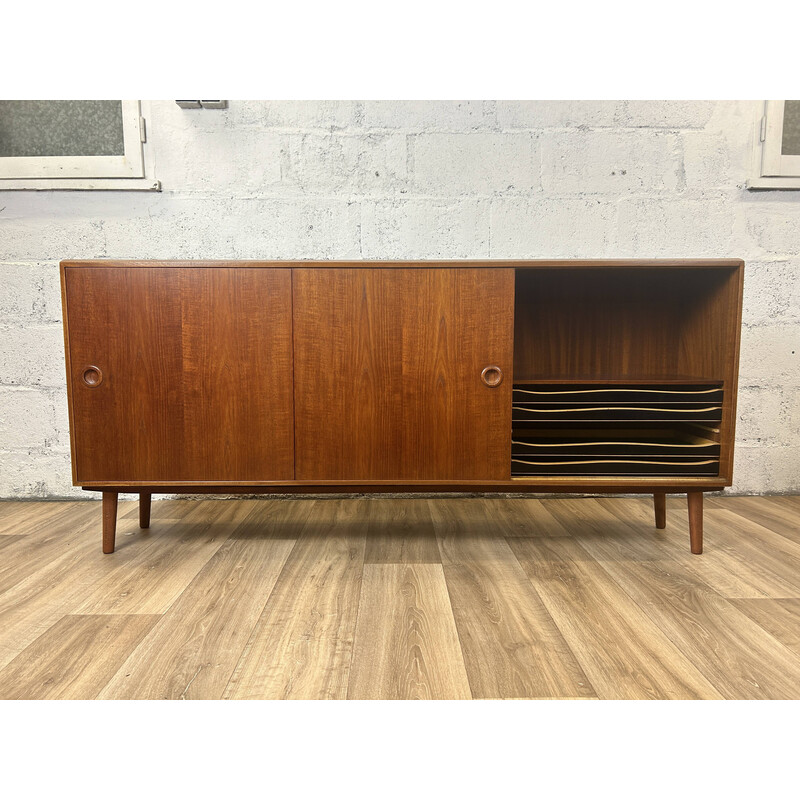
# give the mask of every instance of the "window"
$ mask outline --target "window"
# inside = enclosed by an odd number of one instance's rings
[[[800,100],[787,100],[785,101],[766,101],[763,114],[758,123],[754,155],[753,176],[747,183],[748,188],[757,188],[800,189]]]
[[[160,189],[159,183],[152,178],[152,167],[145,153],[145,127],[138,101],[102,100],[53,101],[33,100],[0,101],[0,189]]]

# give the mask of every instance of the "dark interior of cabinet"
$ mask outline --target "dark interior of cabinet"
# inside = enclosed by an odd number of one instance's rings
[[[721,431],[735,335],[737,284],[734,268],[618,268],[518,269],[515,290],[514,395],[512,410],[512,475],[712,476],[719,475]]]

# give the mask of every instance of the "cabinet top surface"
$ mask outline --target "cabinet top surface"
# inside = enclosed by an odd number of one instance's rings
[[[725,258],[686,259],[525,259],[507,260],[493,259],[447,260],[197,260],[72,259],[60,261],[63,267],[186,267],[203,268],[226,267],[257,268],[360,268],[364,267],[391,268],[520,268],[524,269],[561,268],[733,268],[742,267],[744,263],[741,259]]]

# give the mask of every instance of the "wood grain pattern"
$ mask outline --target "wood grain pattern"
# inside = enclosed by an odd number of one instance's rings
[[[101,491],[134,492],[145,491],[182,494],[246,494],[295,493],[317,493],[321,491],[332,493],[391,492],[427,492],[572,493],[638,493],[651,494],[657,491],[669,493],[684,493],[689,490],[708,492],[721,490],[725,487],[718,478],[661,476],[636,477],[582,476],[537,476],[532,479],[517,477],[506,480],[417,480],[413,481],[396,479],[372,480],[326,480],[223,482],[173,482],[123,481],[86,483],[83,488],[88,491]]]
[[[593,688],[506,542],[492,533],[491,524],[476,501],[462,501],[456,507],[452,501],[431,502],[432,516],[437,526],[442,562],[461,643],[472,694],[476,698],[505,698],[571,696],[595,696]]]
[[[73,451],[77,482],[125,480],[162,481],[284,479],[293,478],[291,311],[291,278],[289,270],[131,268],[110,265],[102,269],[66,268],[63,276],[68,317]],[[88,387],[80,377],[87,363],[102,367],[105,378],[100,386]]]
[[[483,498],[486,514],[498,531],[507,538],[538,536],[545,537],[570,535],[569,529],[557,521],[546,509],[548,504],[539,499],[495,498]]]
[[[649,616],[726,699],[796,699],[800,682],[800,659],[725,599],[709,592],[691,591],[686,594],[677,614],[674,607],[663,599],[663,585],[660,581],[665,574],[646,563],[643,577],[638,575],[635,584],[630,580],[630,566],[624,562],[608,562],[609,573],[618,581],[624,580],[628,592],[644,609]]]
[[[207,480],[250,480],[291,479],[294,475],[292,315],[291,271],[274,269],[254,270],[183,270],[181,323],[183,367],[184,475]]]
[[[698,274],[698,291],[687,293],[678,354],[678,367],[680,371],[701,375],[717,375],[723,378],[724,399],[720,436],[722,446],[720,454],[720,474],[729,486],[732,481],[741,328],[744,270],[741,264],[738,268],[728,271],[708,270]]]
[[[795,597],[786,599],[732,599],[731,603],[759,625],[795,654],[800,656],[800,598]]]
[[[168,522],[156,521],[146,535],[141,535],[138,528],[129,522],[130,539],[136,542],[136,547],[128,547],[123,533],[116,557],[85,588],[76,612],[82,614],[161,614],[167,611],[218,550],[245,521],[255,522],[255,515],[260,509],[260,503],[252,500],[241,500],[233,504],[210,501],[195,502],[183,519]]]
[[[515,274],[512,270],[455,270],[457,366],[458,379],[453,386],[452,408],[450,412],[454,445],[457,455],[453,474],[465,479],[510,479],[511,417],[511,399],[513,387],[513,349]],[[506,378],[498,386],[488,387],[476,379],[487,365],[497,366]]]
[[[800,545],[800,524],[798,524],[798,510],[797,498],[792,496],[774,496],[770,497],[707,497],[707,504],[710,509],[722,509],[738,515],[743,519],[745,524],[749,521],[754,522]]]
[[[348,692],[348,699],[471,699],[470,689],[441,564],[405,564],[385,563],[365,565]]]
[[[50,558],[22,580],[16,581],[0,595],[0,668],[4,666],[63,616],[73,611],[84,586],[88,584],[88,576],[94,572],[93,558],[104,558],[98,549],[96,537],[76,536],[68,543],[63,539],[57,553],[50,552]],[[10,551],[8,547],[4,551],[4,558],[10,558]],[[92,529],[86,525],[83,532],[87,533]],[[27,542],[21,542],[23,550]],[[17,563],[18,555],[12,562]],[[16,572],[12,565],[11,573]]]
[[[392,500],[371,499],[368,503],[367,510],[368,527],[365,556],[365,563],[440,563],[439,550],[434,526],[430,513],[428,501],[423,499],[409,499],[399,504]]]
[[[151,505],[151,520],[157,520],[170,519],[177,520],[184,516],[187,511],[191,510],[193,501],[184,499],[160,499],[153,505]],[[132,505],[121,501],[120,505],[121,507],[118,513],[118,519],[129,519],[138,518],[139,511],[138,504]]]
[[[303,530],[255,626],[225,693],[227,699],[342,699],[346,697],[362,574],[365,544],[364,500],[348,500],[337,503],[316,500]]]
[[[663,538],[659,557],[680,563],[683,572],[696,578],[722,596],[729,598],[778,598],[793,597],[800,593],[800,542],[796,544],[756,523],[724,509],[715,508],[705,514],[705,523],[710,533],[711,544],[708,549],[714,558],[695,559],[681,547],[675,537],[684,537],[689,530],[685,514],[673,514],[669,534]],[[646,518],[643,507],[634,501],[623,502],[601,497],[594,512],[597,519],[608,519],[607,512],[611,513],[621,527],[627,528],[629,534],[620,536],[620,541],[630,542],[629,558],[653,555],[652,549],[641,548],[636,551],[636,531]],[[733,502],[740,498],[724,498]],[[567,513],[573,509],[567,506]]]
[[[744,265],[742,260],[733,258],[711,258],[677,259],[662,258],[658,259],[459,259],[439,259],[422,261],[361,259],[355,260],[267,260],[199,259],[195,260],[109,259],[69,259],[61,262],[63,267],[103,268],[112,263],[135,268],[165,266],[204,268],[234,267],[243,268],[287,268],[311,267],[321,269],[363,269],[367,267],[399,267],[415,269],[464,267],[489,269],[504,268],[534,269],[572,268],[576,267],[605,269],[614,266],[622,269],[707,268],[725,269]]]
[[[5,500],[0,502],[0,536],[7,535],[21,536],[48,524],[48,521],[63,514],[63,506],[59,503],[54,502],[24,501],[25,502]]]
[[[689,525],[690,549],[693,554],[702,554],[703,550],[703,496],[702,492],[690,491],[687,495]]]
[[[612,507],[621,513],[615,514],[602,508],[603,498],[596,498],[592,504],[585,504],[570,498],[561,498],[543,504],[545,513],[549,515],[585,548],[596,543],[608,544],[607,556],[629,560],[650,560],[671,555],[685,549],[684,540],[678,541],[674,538],[680,535],[673,530],[673,525],[666,533],[652,526],[652,513],[648,499],[644,499],[644,505],[637,502],[636,509],[637,517],[635,525],[630,521],[633,514],[627,501]],[[592,550],[593,556],[598,557]]]
[[[580,538],[581,546],[589,552],[649,617],[726,699],[787,699],[798,694],[800,683],[800,660],[788,649],[690,571],[685,570],[680,561],[655,558],[640,560],[618,557],[620,545],[615,537]],[[712,559],[695,559],[684,551],[683,558],[697,565]]]
[[[660,267],[654,261],[649,269],[637,271],[574,264],[572,268],[518,270],[515,315],[514,379],[518,382],[549,381],[577,381],[598,382],[621,381],[674,382],[682,375],[687,382],[720,381],[724,390],[720,427],[719,478],[728,486],[732,481],[743,279],[742,263],[721,269]],[[692,501],[694,525],[693,553],[702,553],[702,510],[694,505],[702,500],[697,495]]]
[[[100,690],[116,673],[130,653],[160,618],[156,615],[67,615],[62,618],[0,671],[0,700],[51,700],[68,699],[87,700],[94,699]]]
[[[135,502],[122,501],[117,553],[112,560],[100,554],[92,528],[100,518],[99,502],[42,503],[39,525],[28,503],[9,503],[0,509],[7,532],[15,530],[15,508],[25,533],[0,536],[0,672],[0,690],[10,686],[15,697],[88,697],[104,688],[115,697],[170,696],[217,699],[224,697],[462,696],[464,672],[475,697],[672,697],[800,699],[798,552],[800,545],[790,534],[800,525],[799,498],[712,498],[706,520],[709,542],[706,558],[695,558],[684,545],[689,526],[683,497],[669,497],[670,530],[654,529],[650,498],[501,499],[497,498],[270,500],[153,501],[151,531],[139,531]],[[436,534],[446,564],[428,560],[430,531]],[[363,563],[373,536],[372,563]],[[145,635],[136,643],[135,627],[141,624]]]
[[[666,494],[662,492],[658,492],[653,494],[655,522],[655,527],[659,529],[666,529]]]
[[[518,274],[515,320],[514,380],[541,378],[556,380],[577,376],[600,377],[607,379],[680,374],[677,358],[682,305],[685,301],[686,285],[697,273],[688,271],[677,279],[674,269],[637,271],[582,269],[533,270]]]
[[[0,596],[14,587],[42,570],[47,569],[54,559],[61,557],[81,540],[81,535],[92,526],[96,527],[100,517],[100,503],[76,502],[63,504],[47,503],[48,509],[42,509],[44,519],[38,525],[35,518],[28,516],[28,508],[22,508],[23,523],[17,528],[13,522],[13,515],[9,515],[9,533],[16,528],[21,534],[6,557],[0,560]],[[52,514],[51,507],[57,508],[62,505],[60,514]]]
[[[597,693],[602,699],[682,699],[721,698],[712,685],[675,646],[601,566],[575,540],[558,537],[547,540],[539,538],[513,539],[508,542]]]
[[[115,548],[116,527],[117,523],[118,492],[104,491],[102,494],[102,552],[105,554],[113,553]]]
[[[508,478],[510,463],[510,381],[490,389],[480,381],[481,370],[490,362],[510,371],[512,336],[513,270],[330,270],[296,269],[293,274],[295,362],[296,474],[297,480],[471,480]]]
[[[181,271],[162,268],[128,269],[107,265],[99,269],[61,268],[66,305],[64,315],[69,327],[69,356],[72,415],[71,440],[77,481],[120,479],[168,479],[182,476],[174,461],[183,447],[183,422],[181,344]],[[97,364],[106,376],[100,387],[87,387],[80,377],[87,364]]]
[[[727,555],[726,562],[734,569],[734,562],[739,564],[738,570],[742,576],[752,576],[750,583],[766,596],[776,598],[797,596],[800,592],[800,542],[795,542],[751,520],[746,520],[730,511],[719,509],[707,513],[708,526],[713,526],[715,538],[718,538],[718,547],[725,550]],[[755,596],[751,593],[739,596]],[[737,596],[733,592],[727,596]]]
[[[99,695],[100,699],[190,699],[212,696],[221,697],[249,635],[261,613],[277,578],[294,544],[293,540],[253,536],[227,541],[211,558],[203,569],[184,591],[171,609],[142,641]]]
[[[0,536],[0,550],[11,545],[14,545],[25,537],[21,535],[17,536],[8,534],[4,534],[6,535]]]

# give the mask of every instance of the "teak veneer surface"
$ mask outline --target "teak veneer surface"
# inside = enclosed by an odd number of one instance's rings
[[[68,312],[68,351],[74,474],[76,483],[142,480],[157,482],[203,479],[207,481],[292,480],[294,472],[291,270],[247,270],[223,267],[213,270],[162,266],[135,268],[115,266],[92,269],[73,267],[64,271],[64,289]],[[100,384],[87,387],[82,376],[88,366],[96,366],[104,375]]]
[[[618,259],[608,258],[603,259],[462,259],[417,261],[407,260],[245,260],[221,259],[217,260],[199,259],[195,260],[111,259],[68,259],[61,262],[64,267],[83,267],[98,268],[112,264],[128,267],[140,267],[163,266],[209,268],[230,267],[259,268],[270,267],[287,268],[304,267],[337,269],[346,268],[361,269],[365,267],[397,267],[414,269],[463,267],[468,268],[511,268],[522,269],[592,267],[601,268],[615,267],[624,268],[734,268],[744,265],[742,259],[720,258],[692,259]]]
[[[295,476],[297,480],[461,480],[510,478],[511,386],[514,270],[435,269],[343,270],[293,269],[295,388]],[[482,369],[492,363],[508,376],[501,385],[490,389],[478,380]]]
[[[140,494],[140,526],[149,526],[151,493],[158,490],[235,493],[385,491],[647,492],[654,495],[659,526],[665,493],[689,493],[691,552],[702,553],[702,494],[732,484],[743,266],[739,259],[659,259],[537,260],[339,261],[241,261],[67,260],[61,266],[73,474],[75,484],[104,494],[103,551],[115,551],[116,495],[131,488]],[[701,463],[632,461],[586,465],[586,475],[552,455],[539,463],[511,459],[512,426],[540,425],[542,418],[511,409],[513,384],[579,382],[601,385],[698,383],[718,388],[718,405],[706,410],[719,451]],[[624,426],[647,408],[609,407],[606,425]],[[655,411],[674,426],[683,424],[677,408],[660,408]],[[584,409],[551,418],[565,425]]]

